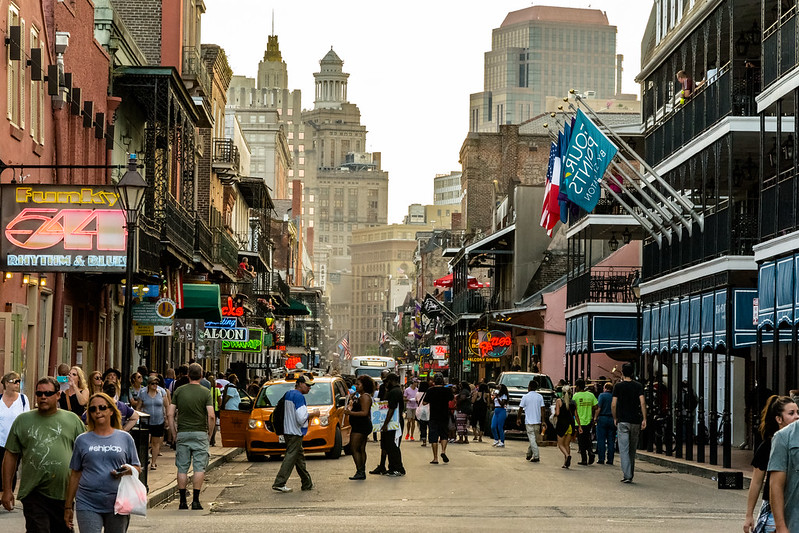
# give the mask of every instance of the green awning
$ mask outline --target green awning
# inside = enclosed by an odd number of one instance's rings
[[[303,316],[311,314],[310,309],[306,305],[299,301],[289,297],[290,306],[282,306],[276,307],[274,314],[277,316]]]
[[[177,310],[176,314],[176,318],[198,319],[203,319],[210,322],[220,322],[222,318],[220,305],[221,297],[219,284],[184,284],[183,288],[184,304],[182,309]]]

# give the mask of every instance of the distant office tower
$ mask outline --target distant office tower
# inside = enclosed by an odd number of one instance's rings
[[[499,28],[492,30],[492,50],[485,54],[484,77],[484,91],[470,96],[470,131],[483,132],[497,131],[501,124],[518,124],[546,111],[546,96],[565,96],[571,88],[590,97],[611,98],[616,94],[616,27],[609,24],[606,14],[600,10],[539,6],[535,6],[509,13]]]
[[[462,171],[453,171],[448,174],[440,174],[435,176],[434,181],[434,205],[451,205],[455,204],[460,205],[462,196],[461,181]]]

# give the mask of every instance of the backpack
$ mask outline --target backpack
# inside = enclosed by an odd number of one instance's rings
[[[284,435],[285,429],[284,430],[285,410],[285,394],[278,402],[271,416],[271,421],[275,434],[280,435]]]

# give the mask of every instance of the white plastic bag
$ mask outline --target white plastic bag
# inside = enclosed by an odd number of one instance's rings
[[[430,408],[429,404],[422,405],[420,404],[416,410],[416,416],[418,420],[423,421],[430,421]]]
[[[146,516],[148,499],[146,486],[138,479],[138,471],[130,465],[124,465],[131,469],[132,474],[124,476],[120,479],[117,495],[114,507],[115,514],[122,515],[135,515]]]

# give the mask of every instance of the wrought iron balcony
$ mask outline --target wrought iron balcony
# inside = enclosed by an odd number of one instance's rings
[[[182,79],[195,82],[205,97],[211,97],[211,88],[212,86],[209,74],[205,64],[197,48],[192,46],[183,46],[183,53]]]
[[[595,266],[589,270],[569,280],[567,286],[567,308],[584,303],[634,303],[635,299],[631,288],[634,280],[640,271],[640,266]]]
[[[137,271],[141,274],[152,276],[156,276],[160,275],[161,269],[161,253],[162,247],[159,232],[156,226],[146,217],[140,216],[138,222],[138,258]]]
[[[490,289],[475,289],[473,290],[468,290],[462,293],[454,295],[451,310],[456,314],[481,314],[489,309]]]
[[[164,206],[159,223],[162,224],[161,231],[161,243],[181,254],[189,261],[193,258],[195,226],[194,215],[181,205],[168,193],[162,206]]]
[[[289,285],[283,280],[281,275],[277,273],[272,273],[272,283],[270,291],[270,295],[281,300],[282,303],[288,305],[289,301],[290,289]]]
[[[234,143],[232,139],[222,138],[215,138],[213,141],[213,151],[212,166],[214,170],[220,173],[234,174],[240,171],[240,156],[238,148]]]
[[[195,224],[195,238],[194,249],[195,261],[204,262],[209,264],[213,262],[213,235],[210,229],[206,223],[200,219],[196,219]]]
[[[213,253],[213,262],[216,268],[224,268],[230,273],[236,274],[238,267],[238,247],[233,239],[224,228],[215,227],[213,231],[214,240]]]

